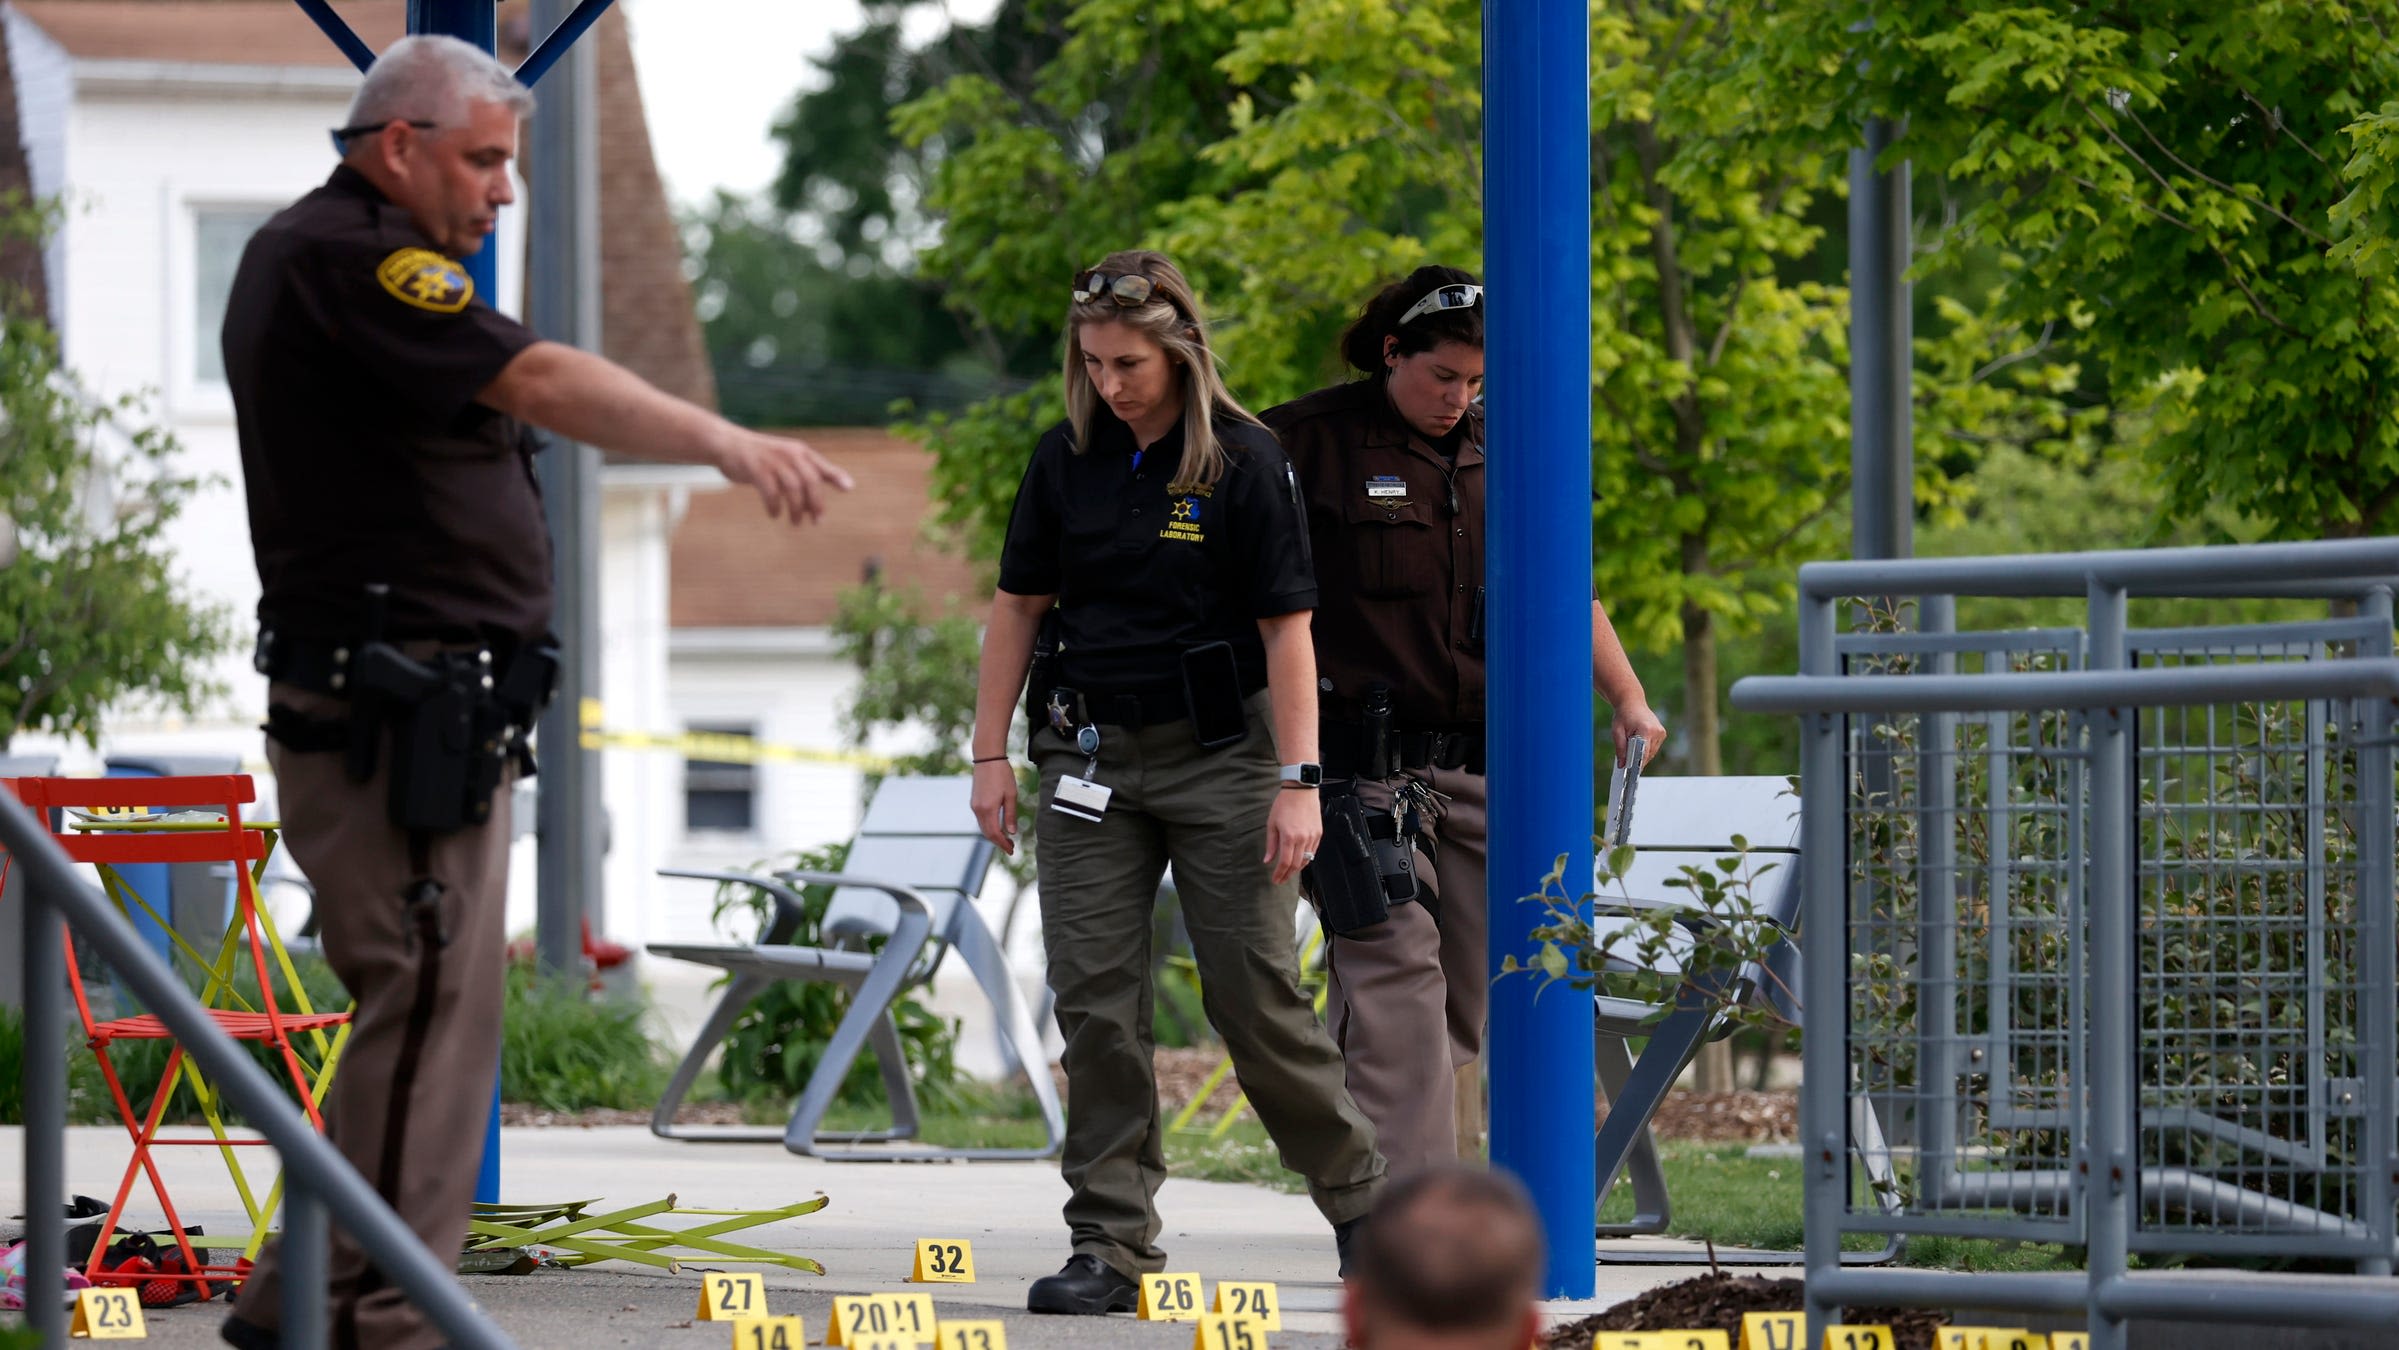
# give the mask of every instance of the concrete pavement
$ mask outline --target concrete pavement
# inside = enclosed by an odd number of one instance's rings
[[[504,1130],[503,1199],[513,1203],[601,1199],[616,1207],[676,1195],[687,1206],[713,1208],[788,1204],[823,1191],[832,1201],[822,1212],[729,1237],[823,1262],[825,1277],[767,1267],[765,1278],[773,1311],[805,1315],[812,1339],[820,1339],[831,1298],[839,1294],[928,1290],[941,1314],[1003,1318],[1016,1348],[1190,1345],[1190,1329],[1125,1319],[1033,1317],[1023,1310],[1026,1287],[1069,1255],[1059,1211],[1067,1190],[1054,1164],[838,1164],[794,1157],[775,1145],[674,1143],[625,1127]],[[1275,1280],[1285,1301],[1285,1329],[1273,1344],[1300,1350],[1340,1346],[1339,1289],[1331,1232],[1306,1198],[1243,1185],[1170,1180],[1159,1199],[1171,1269],[1199,1271],[1211,1288],[1220,1279]],[[469,1277],[468,1287],[485,1309],[528,1350],[595,1350],[596,1346],[727,1346],[724,1326],[688,1325],[698,1299],[698,1268],[670,1274],[622,1262],[520,1277]],[[215,1150],[177,1148],[160,1155],[178,1210],[214,1235],[247,1231],[235,1191]],[[122,1130],[93,1126],[69,1131],[70,1190],[108,1199],[129,1157]],[[959,1286],[907,1284],[914,1241],[921,1237],[964,1237],[973,1243],[979,1282]],[[1574,1319],[1690,1273],[1688,1269],[1603,1265],[1596,1300],[1550,1306],[1558,1320]],[[213,1303],[151,1313],[151,1343],[163,1347],[212,1347],[222,1309]],[[0,1213],[23,1212],[21,1167],[0,1170]],[[0,1129],[0,1158],[21,1159],[21,1130]],[[130,1214],[154,1222],[158,1211],[138,1182]],[[243,1159],[271,1172],[271,1153],[242,1149]]]

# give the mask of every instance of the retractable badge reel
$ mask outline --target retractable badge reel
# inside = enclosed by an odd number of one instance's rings
[[[1052,798],[1051,809],[1095,823],[1102,819],[1113,790],[1096,782],[1097,754],[1101,741],[1097,725],[1086,724],[1074,730],[1073,738],[1077,749],[1088,757],[1084,777],[1062,776]]]

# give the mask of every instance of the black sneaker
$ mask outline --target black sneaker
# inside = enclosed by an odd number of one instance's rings
[[[238,1317],[229,1317],[220,1326],[220,1339],[240,1350],[281,1350],[282,1342],[278,1331],[259,1327]]]
[[[1134,1311],[1138,1301],[1138,1282],[1114,1270],[1090,1254],[1077,1254],[1055,1275],[1036,1280],[1030,1288],[1027,1305],[1029,1312],[1053,1314],[1100,1315],[1115,1311]]]
[[[1366,1221],[1364,1215],[1335,1225],[1334,1232],[1339,1265],[1337,1274],[1346,1281],[1352,1270],[1352,1251],[1355,1237]]]

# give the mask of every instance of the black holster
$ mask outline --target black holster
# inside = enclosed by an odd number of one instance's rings
[[[1321,789],[1324,835],[1316,856],[1303,870],[1302,885],[1316,902],[1323,925],[1334,934],[1345,935],[1385,922],[1391,906],[1420,899],[1414,868],[1414,839],[1391,812],[1367,810],[1352,781],[1326,783]]]
[[[391,731],[389,813],[394,825],[409,831],[441,832],[489,822],[495,796],[512,761],[528,774],[534,768],[524,738],[554,686],[557,663],[556,647],[545,643],[518,651],[503,682],[496,679],[490,649],[439,652],[421,663],[386,643],[365,643],[354,662],[355,718],[387,723]]]

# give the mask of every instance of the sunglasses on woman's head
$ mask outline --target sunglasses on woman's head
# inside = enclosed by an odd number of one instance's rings
[[[1156,285],[1149,277],[1138,274],[1114,274],[1094,269],[1080,274],[1074,281],[1073,298],[1079,303],[1087,303],[1103,298],[1112,299],[1118,306],[1129,308],[1141,306],[1151,301]]]
[[[1402,326],[1429,313],[1477,307],[1482,303],[1483,286],[1459,283],[1440,286],[1410,307],[1397,322],[1397,326]]]

